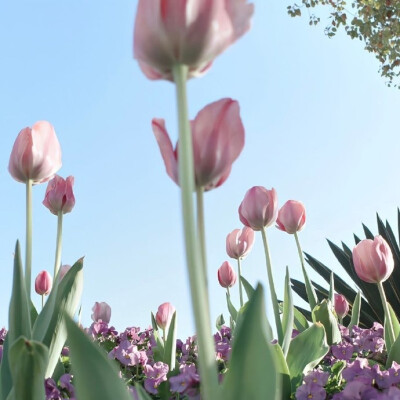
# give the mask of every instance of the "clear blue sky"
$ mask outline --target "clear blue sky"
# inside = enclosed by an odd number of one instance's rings
[[[6,325],[11,285],[12,257],[16,238],[25,243],[24,187],[9,176],[7,168],[10,151],[20,129],[42,119],[50,121],[55,127],[63,152],[62,176],[75,175],[76,208],[65,217],[63,263],[70,264],[85,255],[83,307],[83,325],[90,325],[91,308],[95,301],[107,301],[112,307],[112,322],[119,331],[127,326],[147,327],[150,322],[150,313],[167,300],[178,309],[179,327],[178,336],[182,338],[194,333],[186,271],[183,259],[183,246],[178,188],[167,176],[150,124],[153,117],[165,118],[171,136],[177,137],[174,86],[167,82],[146,80],[132,56],[132,30],[137,2],[121,0],[117,2],[73,1],[68,2],[15,0],[1,4],[0,43],[0,202],[0,326]],[[323,27],[309,28],[307,17],[292,19],[285,12],[290,0],[270,2],[255,0],[255,12],[252,30],[217,59],[207,75],[188,84],[191,118],[206,104],[226,96],[239,100],[246,133],[246,145],[227,182],[221,187],[205,195],[210,290],[213,322],[222,311],[227,317],[224,290],[217,285],[216,270],[226,258],[225,239],[227,233],[240,225],[237,209],[247,189],[255,185],[276,188],[281,206],[289,198],[303,201],[307,209],[307,225],[300,237],[304,249],[342,274],[341,268],[329,250],[325,238],[352,244],[352,232],[362,234],[361,221],[375,229],[375,211],[395,224],[397,207],[400,203],[399,165],[400,137],[398,132],[399,90],[387,88],[377,72],[378,64],[373,56],[364,51],[362,42],[352,41],[343,34],[333,39],[324,36]],[[34,225],[33,270],[35,275],[42,269],[52,270],[55,248],[56,218],[42,205],[46,184],[34,188]],[[282,296],[284,268],[289,265],[292,277],[302,278],[293,237],[271,227],[269,235],[278,296]],[[243,264],[244,274],[251,283],[267,281],[261,238],[257,235],[255,248]],[[234,301],[239,301],[234,287]]]

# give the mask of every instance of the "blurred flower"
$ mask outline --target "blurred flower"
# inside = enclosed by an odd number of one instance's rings
[[[167,302],[162,304],[158,307],[158,310],[155,317],[157,324],[162,330],[168,331],[171,320],[175,311],[175,307],[171,304]]]
[[[27,127],[21,130],[16,139],[11,153],[8,168],[11,175],[14,179],[20,182],[26,182],[30,179],[35,184],[45,182],[51,179],[54,175],[61,167],[61,149],[53,127],[48,121],[38,121],[31,127]]]
[[[150,393],[157,395],[158,393],[157,387],[164,381],[167,381],[167,374],[169,370],[169,366],[161,361],[159,361],[151,365],[147,364],[144,366],[144,370],[146,378],[144,384],[145,389]]]
[[[40,295],[47,295],[50,293],[52,286],[52,278],[50,274],[47,271],[43,270],[37,276],[35,280],[35,291]]]
[[[244,258],[251,250],[253,246],[255,237],[254,232],[251,228],[247,227],[242,228],[244,229],[236,229],[227,235],[226,242],[226,249],[228,256],[235,259]]]
[[[209,69],[214,59],[241,36],[250,28],[250,19],[253,13],[253,5],[244,0],[173,0],[139,0],[134,31],[134,56],[138,61],[142,70],[149,79],[164,79],[173,80],[172,69],[177,64],[187,65],[189,69],[189,77],[197,76]]]
[[[277,228],[290,234],[300,231],[304,226],[306,219],[305,207],[301,202],[293,200],[289,200],[282,206],[278,213],[278,216],[276,221],[277,225]]]
[[[71,268],[71,266],[66,264],[64,265],[62,265],[59,270],[59,281],[61,281],[65,275]]]
[[[199,112],[194,120],[190,122],[193,142],[193,150],[196,187],[204,187],[204,190],[210,190],[219,186],[228,178],[233,163],[242,151],[244,144],[244,128],[240,116],[238,102],[228,98],[224,98],[208,105]],[[174,150],[163,119],[153,119],[152,124],[153,131],[161,151],[167,173],[175,183],[179,185],[178,168],[178,143]]]
[[[75,204],[75,198],[73,192],[74,177],[70,176],[64,179],[56,174],[53,179],[49,181],[46,191],[45,196],[43,203],[50,211],[52,213],[56,215],[60,212],[64,214],[71,212]]]
[[[268,190],[261,186],[254,186],[246,192],[245,196],[239,208],[239,216],[242,223],[256,231],[259,231],[275,223],[278,213],[278,208],[277,195],[275,189]]]
[[[236,283],[237,277],[236,273],[228,261],[225,261],[218,270],[218,278],[219,282],[222,287],[227,288],[231,287]]]
[[[92,309],[93,313],[92,313],[91,317],[94,322],[102,321],[108,324],[110,320],[111,316],[111,307],[105,302],[96,302]]]
[[[361,241],[353,248],[353,261],[356,273],[363,281],[370,283],[378,283],[387,280],[393,271],[394,267],[394,261],[391,249],[382,236],[378,235],[373,240],[367,239]]]
[[[348,314],[349,310],[349,304],[344,296],[340,294],[335,294],[334,297],[334,307],[335,311],[339,318],[343,318]]]

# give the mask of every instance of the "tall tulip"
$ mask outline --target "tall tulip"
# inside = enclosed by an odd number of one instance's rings
[[[348,314],[349,310],[349,304],[347,300],[343,295],[339,294],[335,294],[334,297],[334,308],[336,313],[339,318],[340,323],[342,323],[343,318]]]
[[[37,276],[35,280],[35,290],[37,294],[41,295],[42,301],[42,309],[44,305],[44,295],[48,295],[50,293],[52,286],[52,278],[50,274],[47,271],[43,270]]]
[[[111,314],[111,307],[105,302],[95,302],[95,303],[92,309],[93,313],[92,313],[91,317],[94,322],[98,322],[100,320],[104,322],[109,323],[110,322]]]
[[[202,74],[209,69],[214,59],[241,36],[250,28],[250,21],[254,7],[245,0],[139,0],[134,31],[134,56],[139,62],[140,67],[147,77],[151,79],[164,79],[173,80],[173,67],[178,64],[187,65],[190,77],[197,76]]]
[[[170,326],[173,315],[176,311],[174,306],[171,303],[167,302],[165,303],[164,303],[159,306],[155,317],[157,325],[162,329],[164,341],[165,341],[165,332],[169,333],[168,332]]]
[[[222,287],[228,289],[233,286],[236,282],[237,278],[237,276],[234,270],[228,261],[225,261],[218,270],[218,274],[217,272],[219,282]]]

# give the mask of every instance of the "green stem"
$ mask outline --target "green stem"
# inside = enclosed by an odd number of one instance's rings
[[[41,301],[42,307],[43,310],[44,304],[44,296],[42,293],[41,297]]]
[[[32,257],[32,180],[28,179],[26,183],[26,242],[25,265],[25,272],[26,288],[29,302],[31,298],[31,291]]]
[[[384,309],[385,319],[385,324],[388,324],[388,329],[391,345],[393,345],[395,341],[395,337],[394,332],[393,325],[390,313],[388,307],[386,298],[382,282],[377,283],[382,303]]]
[[[305,285],[307,296],[311,311],[313,310],[318,303],[318,299],[314,288],[313,287],[306,270],[305,267],[304,257],[297,233],[295,231],[294,235],[300,260],[302,268],[302,270],[305,282]]]
[[[266,260],[267,271],[270,290],[272,303],[274,312],[276,326],[278,337],[278,341],[280,345],[282,345],[284,336],[283,333],[282,323],[280,318],[279,307],[276,293],[273,279],[271,262],[270,255],[267,238],[266,233],[266,228],[261,230],[264,247]]]
[[[61,265],[62,244],[62,232],[63,214],[61,210],[60,212],[58,212],[57,230],[56,249],[55,257],[54,272],[54,278],[52,279],[55,279]]]
[[[217,372],[214,346],[211,329],[210,314],[208,303],[208,296],[204,272],[201,261],[201,256],[196,235],[196,228],[194,215],[193,194],[195,186],[194,179],[193,147],[187,108],[186,85],[188,67],[178,64],[173,69],[173,75],[176,86],[179,129],[178,167],[181,192],[183,224],[185,241],[186,257],[195,323],[198,342],[199,370],[202,380],[201,387],[203,400],[210,400],[215,398],[218,388]]]
[[[239,282],[239,286],[240,304],[241,309],[243,306],[243,291],[241,279],[242,274],[241,271],[241,259],[240,256],[237,260],[238,264],[238,268]]]
[[[203,274],[205,278],[206,282],[206,288],[208,286],[207,277],[207,264],[206,251],[205,234],[204,211],[204,187],[197,187],[196,190],[197,215],[197,226],[198,236],[200,243],[200,248],[202,260]]]

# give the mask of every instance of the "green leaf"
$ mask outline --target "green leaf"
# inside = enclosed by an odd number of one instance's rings
[[[274,344],[272,347],[275,356],[276,366],[277,371],[280,376],[281,384],[281,392],[282,400],[289,400],[291,395],[290,373],[286,361],[285,357],[279,344]]]
[[[287,267],[286,270],[284,296],[283,313],[282,324],[284,336],[283,339],[282,348],[284,356],[286,357],[289,348],[292,335],[294,318],[294,312],[293,301],[290,284],[289,271]]]
[[[254,289],[250,283],[242,276],[241,275],[240,279],[245,290],[247,295],[248,299],[250,299],[254,293],[255,290]]]
[[[397,335],[397,338],[395,333],[396,340],[394,342],[390,347],[390,350],[388,350],[388,357],[386,365],[387,369],[391,367],[393,361],[394,361],[400,364],[400,335]],[[386,325],[388,324],[385,324],[385,340],[389,339],[389,335],[386,332]],[[394,328],[395,331],[398,328]],[[389,346],[386,347],[389,349]]]
[[[351,320],[349,325],[348,326],[349,332],[351,332],[351,330],[353,327],[354,326],[358,326],[359,322],[360,311],[361,301],[361,292],[359,291],[353,304],[352,309]]]
[[[333,305],[335,304],[334,299],[334,289],[335,291],[334,282],[334,276],[333,272],[331,272],[330,279],[329,295],[328,298],[330,301],[332,306]]]
[[[55,285],[42,311],[37,318],[33,330],[33,338],[48,346],[49,350],[49,361],[46,373],[46,377],[50,377],[53,373],[59,359],[61,351],[66,341],[67,335],[63,314],[66,313],[72,317],[75,313],[80,303],[83,286],[83,259],[79,259],[65,275],[58,285]]]
[[[38,315],[38,313],[35,306],[34,305],[32,301],[30,301],[30,313],[31,323],[32,329],[33,327]]]
[[[309,324],[306,318],[297,308],[298,307],[294,307],[294,328],[300,332],[302,332],[308,328],[309,326]]]
[[[45,391],[44,384],[45,374],[48,358],[48,351],[47,347],[40,343],[35,341],[30,341],[26,338],[22,336],[16,340],[10,348],[9,355],[9,360],[11,368],[11,372],[14,385],[14,398],[20,400],[43,400],[45,397]]]
[[[396,314],[393,309],[389,302],[388,304],[388,307],[392,322],[393,326],[395,340],[399,335],[400,333],[400,324]]]
[[[220,331],[222,327],[225,323],[225,321],[223,315],[224,314],[220,314],[217,318],[216,323],[216,327],[218,331]]]
[[[335,316],[332,311],[332,306],[329,300],[324,300],[316,306],[312,312],[313,323],[319,322],[322,323],[325,329],[326,333],[327,342],[329,345],[336,344],[341,342],[341,334],[339,329],[337,320]]]
[[[226,296],[228,309],[233,321],[236,322],[237,320],[238,315],[238,311],[236,309],[233,305],[231,301],[230,296],[227,291]]]
[[[153,330],[153,331],[157,332],[155,331],[158,331],[158,326],[155,318],[153,312],[151,312],[151,319]]]
[[[7,334],[3,344],[3,352],[2,359],[0,365],[0,400],[6,400],[11,390],[13,385],[10,367],[9,362],[9,335]]]
[[[313,324],[307,329],[292,339],[288,354],[286,359],[290,373],[292,390],[293,392],[301,381],[304,373],[305,375],[318,364],[327,353],[329,351],[329,347],[326,341],[326,336],[324,326],[319,322]]]
[[[75,374],[74,377],[74,382],[78,399],[91,400],[132,400],[132,399],[123,380],[118,376],[119,371],[114,362],[108,358],[106,353],[97,345],[88,338],[67,314],[65,314],[65,321],[68,334],[68,339],[70,346],[70,355]]]
[[[281,400],[279,375],[277,370],[275,356],[270,340],[267,336],[265,328],[266,324],[266,318],[262,286],[258,285],[254,294],[250,299],[242,323],[238,327],[233,344],[232,353],[230,361],[230,367],[224,380],[221,399],[238,400],[249,399],[264,399]]]
[[[138,395],[139,400],[152,400],[152,399],[147,393],[143,387],[138,383],[135,382],[135,388]]]
[[[176,332],[177,328],[176,323],[176,310],[173,314],[169,328],[165,344],[164,351],[164,358],[163,362],[169,365],[169,371],[175,370],[176,356]]]

